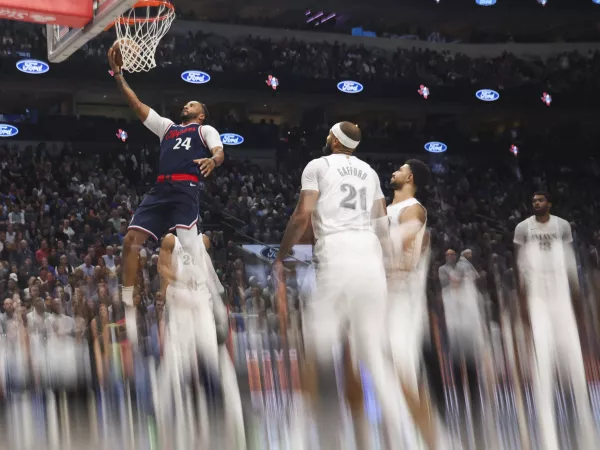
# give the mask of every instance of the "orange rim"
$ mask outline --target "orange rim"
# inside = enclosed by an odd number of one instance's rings
[[[105,30],[106,31],[112,28],[118,22],[123,25],[134,25],[139,23],[154,22],[166,20],[169,16],[169,14],[165,14],[156,17],[148,18],[138,18],[132,19],[121,16],[108,26]],[[146,7],[160,7],[162,6],[169,9],[170,11],[174,11],[175,9],[172,3],[168,1],[162,0],[141,0],[134,5],[131,9]]]

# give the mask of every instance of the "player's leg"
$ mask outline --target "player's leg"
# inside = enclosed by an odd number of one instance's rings
[[[174,186],[170,186],[172,213],[168,219],[170,224],[170,231],[176,232],[179,239],[184,250],[193,257],[203,272],[203,275],[207,273],[205,257],[207,252],[204,245],[200,245],[197,226],[199,210],[198,191],[196,186],[190,186],[183,183]]]
[[[412,346],[407,347],[406,357],[403,362],[395,359],[396,368],[400,382],[410,415],[430,450],[438,449],[440,445],[438,425],[440,422],[433,411],[427,393],[423,391],[424,385],[419,386],[418,376],[419,358],[415,355]]]
[[[344,312],[337,310],[334,296],[323,288],[318,288],[315,296],[305,308],[303,314],[303,329],[305,356],[303,367],[303,387],[312,406],[316,406],[319,395],[318,373],[320,368],[330,369],[334,367],[334,349],[341,344],[341,328]]]
[[[559,326],[560,332],[555,334],[556,338],[557,360],[561,374],[568,374],[568,380],[565,385],[571,384],[577,410],[577,416],[580,429],[580,437],[581,443],[580,448],[590,448],[595,444],[596,440],[594,429],[594,420],[592,414],[588,393],[588,389],[586,376],[578,330],[576,321],[572,311],[566,311],[560,314],[554,313],[552,320],[555,331]]]
[[[137,275],[139,253],[142,246],[149,236],[158,240],[165,230],[164,219],[164,208],[165,196],[161,194],[160,188],[155,187],[146,195],[136,211],[129,225],[123,244],[123,286],[122,291],[123,301],[126,307],[126,325],[128,338],[134,345],[137,341],[136,313],[133,303],[133,289]]]
[[[403,393],[412,419],[430,449],[435,449],[438,445],[438,436],[435,417],[432,413],[428,396],[420,393],[419,372],[425,318],[424,314],[425,302],[424,294],[416,291],[413,284],[407,281],[399,280],[388,280],[389,310],[388,317],[389,321],[392,355],[394,364]]]
[[[124,239],[123,244],[123,289],[124,301],[126,305],[131,306],[133,305],[133,288],[135,281],[138,268],[138,259],[140,249],[149,236],[154,236],[150,232],[143,230],[134,224],[132,229],[131,225]],[[136,219],[134,215],[134,220]]]
[[[382,411],[389,442],[394,447],[398,447],[406,443],[411,448],[417,448],[417,439],[411,424],[407,424],[406,415],[402,412],[407,410],[406,402],[394,370],[393,363],[386,353],[389,348],[389,337],[387,328],[380,325],[386,323],[387,301],[387,291],[385,277],[383,270],[367,270],[368,274],[364,273],[366,267],[378,267],[375,263],[360,265],[364,272],[362,277],[357,274],[350,274],[349,282],[353,285],[345,287],[352,293],[351,306],[351,345],[358,361],[364,364],[371,376],[375,393]],[[351,279],[364,280],[363,283],[351,283]],[[364,298],[369,298],[370,302],[365,302]]]
[[[223,344],[219,346],[219,355],[220,377],[221,380],[225,413],[225,419],[228,433],[231,437],[234,443],[232,449],[239,450],[246,448],[246,443],[243,412],[240,392],[234,364],[223,340]]]
[[[321,410],[319,382],[319,373],[323,371],[334,373],[336,352],[341,344],[342,324],[346,322],[346,310],[340,308],[336,301],[338,297],[333,284],[324,282],[326,278],[333,280],[333,276],[323,277],[325,271],[321,271],[315,294],[311,300],[304,308],[302,322],[304,342],[304,355],[301,370],[303,394],[302,401],[295,399],[293,414],[292,436],[294,440],[298,440],[296,448],[313,447],[306,442],[318,445],[314,440],[318,439],[315,433],[319,431],[320,421],[316,419]],[[328,435],[327,431],[322,429],[323,433],[317,433],[322,437]]]
[[[531,310],[531,324],[534,350],[532,352],[531,370],[534,394],[538,416],[539,430],[542,448],[546,450],[558,450],[558,438],[554,404],[555,372],[556,374],[555,348],[553,332],[547,312],[539,310]]]

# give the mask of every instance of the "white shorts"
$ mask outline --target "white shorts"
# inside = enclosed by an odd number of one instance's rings
[[[375,233],[364,231],[346,231],[327,236],[318,241],[314,251],[318,261],[316,269],[316,285],[311,298],[304,309],[303,331],[307,352],[312,351],[322,365],[332,363],[333,349],[344,343],[344,338],[348,335],[353,339],[371,340],[374,345],[381,345],[387,329],[384,324],[387,295],[387,288],[380,244]]]
[[[417,380],[418,369],[422,353],[422,348],[426,322],[426,294],[417,290],[417,281],[414,277],[407,279],[400,279],[388,278],[388,289],[389,307],[388,322],[392,355],[396,369],[404,379],[414,384]]]

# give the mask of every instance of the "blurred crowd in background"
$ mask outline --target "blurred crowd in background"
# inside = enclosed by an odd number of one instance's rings
[[[29,313],[44,305],[47,312],[63,313],[84,324],[91,339],[91,322],[107,307],[108,317],[116,323],[123,318],[118,286],[121,273],[120,251],[128,222],[147,189],[141,178],[131,177],[141,169],[130,160],[83,156],[67,148],[51,152],[32,149],[31,153],[13,153],[3,145],[0,151],[2,166],[0,174],[0,261],[0,297],[5,299],[3,325],[14,312],[22,313],[24,324],[29,324]],[[433,256],[431,269],[430,292],[432,299],[441,292],[437,269],[444,264],[452,266],[457,262],[445,254],[450,250],[456,255],[468,249],[472,254],[467,262],[476,274],[478,290],[492,309],[498,305],[498,279],[511,288],[514,259],[512,253],[512,235],[515,225],[530,214],[531,192],[544,188],[552,193],[555,213],[571,222],[581,271],[588,293],[597,292],[600,242],[599,204],[593,185],[600,173],[600,165],[593,159],[577,164],[549,165],[540,160],[521,168],[515,162],[493,166],[457,158],[440,158],[435,164],[437,174],[426,192],[419,193],[428,209],[428,224],[432,237]],[[246,275],[244,253],[237,244],[246,243],[278,244],[298,197],[302,166],[299,161],[284,161],[276,172],[265,171],[250,162],[230,159],[209,180],[201,184],[201,228],[211,239],[216,269],[227,292],[227,303],[232,312],[275,310],[274,291],[268,281],[269,263],[263,261],[265,276],[261,281]],[[149,241],[140,254],[140,273],[136,301],[145,320],[140,322],[147,334],[156,324],[156,314],[165,305],[158,292],[157,243]],[[400,163],[373,161],[389,201],[391,196],[387,180]],[[290,289],[290,303],[298,306],[298,289]],[[303,280],[296,280],[291,286],[299,286]],[[149,171],[145,179],[154,177]]]
[[[555,93],[567,91],[581,91],[597,86],[600,53],[592,51],[586,54],[572,52],[553,56],[544,61],[538,57],[521,58],[509,53],[493,58],[485,57],[473,58],[460,53],[418,49],[389,51],[361,45],[352,46],[335,42],[310,43],[294,40],[277,41],[252,35],[232,42],[223,37],[199,32],[186,35],[170,33],[160,42],[157,54],[158,64],[163,67],[194,67],[215,74],[221,72],[238,75],[262,73],[275,73],[281,80],[291,76],[321,80],[335,80],[350,79],[362,81],[394,82],[410,80],[430,86],[463,87],[483,83],[501,90],[523,86],[540,86]],[[44,31],[40,28],[3,21],[4,34],[0,38],[0,56],[28,55],[42,57],[46,54]],[[111,33],[106,33],[84,46],[73,59],[93,60],[105,64],[106,54],[114,39]]]
[[[320,11],[302,10],[289,11],[287,10],[271,11],[267,9],[261,14],[243,17],[234,10],[220,16],[215,22],[232,24],[247,25],[269,28],[283,28],[332,33],[350,33],[352,29],[357,27],[374,32],[377,37],[383,37],[440,42],[494,43],[515,42],[519,43],[536,42],[596,42],[598,38],[593,22],[583,22],[575,26],[567,26],[551,25],[546,28],[538,26],[530,27],[520,27],[513,22],[511,29],[501,29],[497,26],[492,29],[486,24],[473,23],[467,24],[457,24],[455,18],[448,20],[443,26],[408,19],[402,15],[389,16],[383,13],[370,15],[336,13],[334,19],[322,23],[318,20],[306,21]],[[193,11],[179,10],[178,17],[185,20],[197,20],[201,18]],[[529,9],[529,18],[544,15],[544,9],[539,5]],[[434,5],[427,5],[433,17],[437,12]],[[473,9],[464,11],[468,15]],[[212,20],[203,16],[201,20]]]

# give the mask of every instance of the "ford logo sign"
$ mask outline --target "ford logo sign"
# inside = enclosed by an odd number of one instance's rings
[[[495,4],[497,0],[476,0],[476,4],[480,6],[491,6]]]
[[[492,102],[497,100],[500,98],[500,94],[496,91],[487,89],[485,89],[477,91],[476,96],[479,100],[487,102]]]
[[[600,6],[600,0],[591,0],[594,2],[592,3],[599,4]]]
[[[431,153],[442,153],[447,151],[447,145],[441,142],[430,142],[424,145],[425,150]]]
[[[230,133],[225,133],[220,136],[223,144],[226,145],[234,146],[242,144],[244,142],[244,138],[241,136],[236,134]]]
[[[42,74],[48,72],[50,68],[48,64],[42,61],[35,60],[31,59],[24,59],[26,60],[21,60],[16,63],[16,66],[19,71],[29,74]]]
[[[266,258],[270,260],[274,260],[277,256],[279,250],[279,246],[274,246],[270,247],[264,247],[260,252],[261,255]],[[294,251],[292,248],[289,253],[287,257],[293,257],[294,255]]]
[[[360,93],[364,89],[362,84],[359,83],[354,81],[342,81],[337,84],[338,91],[339,90],[344,93],[355,94]]]
[[[11,125],[5,124],[0,124],[0,138],[5,137],[12,137],[18,134],[19,130],[15,127]]]
[[[199,71],[192,70],[188,71],[182,73],[181,78],[185,81],[189,83],[196,84],[204,84],[209,82],[211,78],[207,73]]]

